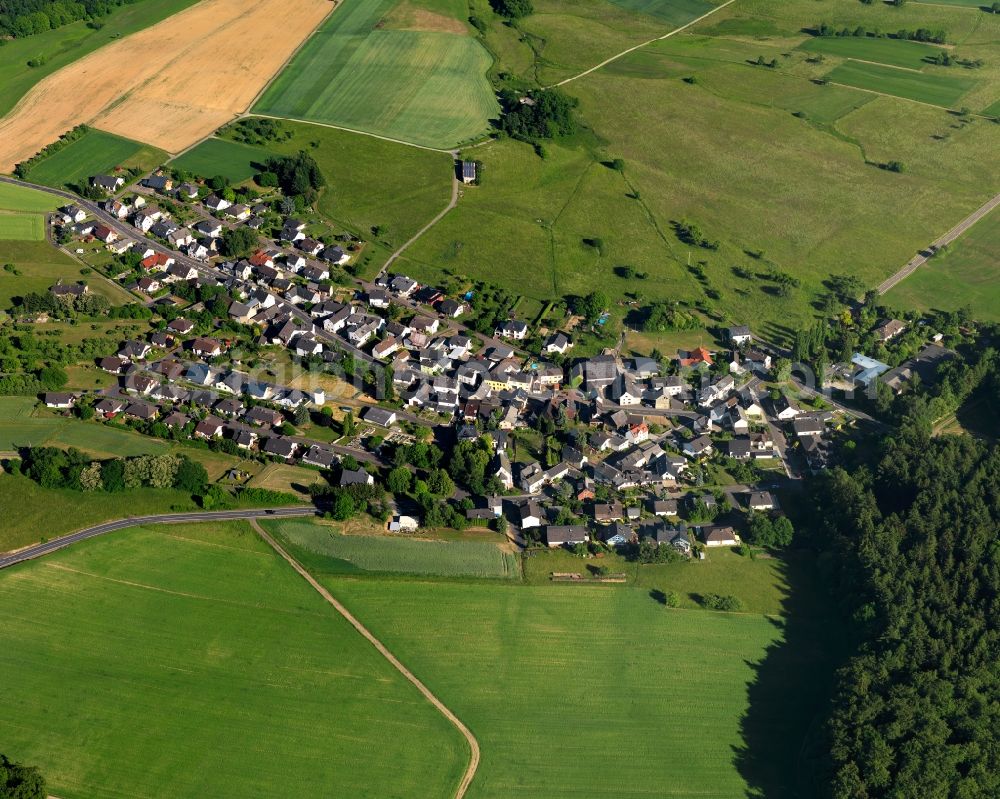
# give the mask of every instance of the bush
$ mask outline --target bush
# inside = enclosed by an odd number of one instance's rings
[[[702,606],[708,609],[731,612],[742,610],[743,604],[737,597],[730,595],[706,594],[701,599]]]

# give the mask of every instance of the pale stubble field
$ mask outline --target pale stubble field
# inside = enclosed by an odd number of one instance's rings
[[[259,0],[249,5],[243,0],[205,0],[151,27],[110,44],[59,71],[37,84],[0,123],[0,169],[8,171],[73,127],[83,122],[175,153],[189,147],[247,108],[275,73],[336,5],[328,0]]]

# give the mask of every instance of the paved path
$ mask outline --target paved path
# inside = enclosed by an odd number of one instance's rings
[[[592,67],[578,74],[565,79],[555,84],[555,86],[561,86],[592,73],[613,62],[633,52],[656,42],[667,39],[683,31],[732,4],[736,0],[726,0],[726,1],[697,18],[673,30],[662,36],[654,38],[636,45],[620,52]]]
[[[377,638],[343,605],[337,600],[293,557],[270,536],[255,520],[251,520],[251,524],[263,540],[271,546],[311,587],[364,637],[368,640],[383,657],[412,684],[417,688],[420,692],[464,737],[470,748],[470,761],[455,794],[455,799],[463,799],[476,773],[480,760],[480,747],[475,737],[460,719],[439,699]]]
[[[991,199],[930,245],[929,252],[949,244],[959,237],[973,225],[991,212],[1000,205],[1000,193]],[[928,261],[930,256],[921,252],[896,273],[890,277],[877,287],[878,294],[884,294],[890,290]]]
[[[267,508],[206,512],[197,512],[165,514],[132,517],[108,522],[88,528],[42,543],[0,556],[0,569],[49,554],[83,540],[130,527],[151,524],[158,524],[236,520],[251,520],[262,517],[284,518],[316,515],[317,511],[313,505],[301,505],[272,508]]]

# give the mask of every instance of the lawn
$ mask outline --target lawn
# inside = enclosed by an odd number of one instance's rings
[[[172,167],[190,172],[198,177],[207,178],[222,175],[234,183],[240,183],[247,180],[263,170],[263,163],[275,154],[265,149],[238,142],[220,139],[212,137],[204,141],[171,162]]]
[[[0,183],[0,210],[27,212],[38,212],[54,210],[60,205],[61,199],[53,195],[38,190],[6,183]]]
[[[337,526],[308,521],[277,521],[264,523],[268,529],[279,534],[309,560],[311,567],[330,573],[353,573],[360,572],[393,573],[447,577],[487,577],[518,580],[520,573],[517,555],[502,550],[497,542],[443,541],[394,536],[344,535]],[[324,556],[317,559],[309,555]]]
[[[468,795],[472,799],[580,797],[637,799],[664,795],[720,799],[754,794],[779,799],[796,796],[798,759],[807,727],[821,706],[829,666],[824,644],[835,636],[824,615],[781,622],[759,615],[666,609],[646,587],[571,585],[541,586],[406,582],[326,576],[322,581],[466,722],[482,746],[482,763]]]
[[[396,4],[396,0],[357,0],[333,13],[264,93],[254,109],[260,113],[333,124],[435,148],[449,148],[483,135],[498,108],[486,74],[492,62],[487,51],[468,35],[443,31],[395,30],[380,26],[380,21]]]
[[[880,65],[849,60],[836,67],[824,77],[831,82],[948,108],[957,107],[962,97],[976,85],[976,79],[937,74],[929,74]]]
[[[44,217],[38,214],[13,214],[0,212],[0,240],[27,241],[40,241],[45,238]]]
[[[48,75],[113,40],[150,26],[193,4],[196,0],[143,0],[132,4],[121,6],[101,18],[102,27],[98,30],[87,27],[86,22],[81,21],[27,37],[5,41],[0,51],[0,115],[5,115],[29,89]],[[26,62],[33,59],[44,61],[40,67],[29,67]]]
[[[886,301],[895,306],[906,308],[954,310],[967,305],[971,306],[975,318],[986,321],[1000,322],[1000,263],[997,258],[1000,251],[1000,212],[995,211],[978,222],[943,253],[935,257],[892,289],[886,296]]]
[[[114,304],[119,305],[133,298],[126,291],[95,273],[81,274],[82,265],[44,241],[22,241],[0,240],[0,264],[13,264],[19,274],[0,269],[0,311],[10,306],[11,298],[34,292],[44,292],[61,278],[65,282],[87,281],[91,291],[106,297]],[[8,217],[0,214],[0,230]]]
[[[321,215],[354,231],[364,239],[370,238],[372,225],[382,228],[378,239],[396,247],[405,242],[449,203],[454,162],[449,155],[411,147],[357,134],[311,124],[284,122],[284,128],[294,133],[292,138],[272,146],[276,153],[292,155],[304,148],[316,159],[328,183],[321,192],[317,207]]]
[[[926,65],[925,58],[935,56],[943,52],[943,48],[924,43],[895,39],[884,39],[865,37],[839,37],[828,36],[810,38],[799,48],[804,51],[872,62],[903,68],[919,69]]]
[[[30,169],[25,179],[30,182],[61,188],[70,184],[78,185],[87,183],[90,177],[99,174],[106,174],[117,168],[138,168],[145,172],[161,165],[166,157],[165,153],[155,148],[112,134],[95,129],[91,129],[81,137],[55,153],[45,158]]]
[[[0,719],[0,734],[6,755],[40,766],[52,792],[65,799],[107,799],[124,796],[166,799],[297,796],[444,797],[453,793],[469,756],[464,741],[446,720],[290,568],[257,539],[244,523],[135,529],[94,540],[0,574],[0,604],[9,609],[0,636],[0,681],[5,687],[5,712]]]

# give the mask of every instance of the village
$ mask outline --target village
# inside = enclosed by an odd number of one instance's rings
[[[532,352],[525,350],[530,324],[513,316],[500,320],[490,336],[463,323],[475,312],[475,293],[454,297],[403,275],[383,271],[369,283],[341,271],[357,254],[357,243],[325,242],[307,235],[306,224],[293,215],[275,216],[275,205],[232,203],[202,184],[176,182],[162,170],[127,188],[120,177],[96,176],[90,185],[110,195],[104,201],[67,204],[52,221],[60,241],[94,242],[133,267],[115,276],[163,318],[146,336],[126,341],[97,361],[100,369],[119,379],[114,390],[48,393],[42,398],[47,407],[68,413],[86,404],[99,422],[126,423],[144,432],[200,440],[229,453],[321,469],[335,488],[385,483],[388,472],[403,465],[418,474],[428,465],[406,460],[413,442],[427,442],[440,453],[478,446],[489,460],[473,481],[458,479],[449,496],[451,516],[433,513],[436,526],[449,519],[502,531],[520,546],[567,547],[584,554],[592,546],[666,548],[683,556],[704,556],[704,548],[740,545],[752,523],[781,530],[786,523],[774,491],[830,465],[833,440],[857,419],[849,410],[814,393],[797,398],[773,377],[779,353],[758,340],[747,326],[730,327],[724,351],[699,347],[667,359],[621,356],[617,350],[574,359],[572,333],[548,330]],[[388,530],[411,533],[428,523],[412,491],[395,489]],[[271,379],[254,366],[263,347],[287,352],[288,380]],[[314,416],[340,434],[318,440],[297,429]],[[84,283],[53,285],[52,294],[69,301],[89,291]],[[873,367],[859,353],[854,383],[863,388]],[[231,254],[232,231],[242,231],[243,258]],[[159,205],[167,205],[193,221],[182,227]],[[475,180],[475,165],[459,165],[463,180]],[[328,397],[331,379],[350,389]],[[903,381],[908,373],[902,366],[889,376]]]

